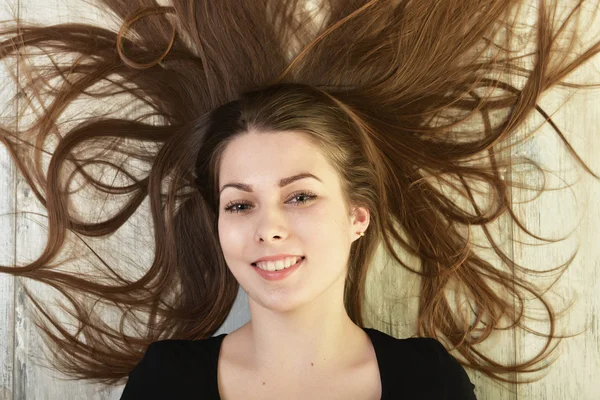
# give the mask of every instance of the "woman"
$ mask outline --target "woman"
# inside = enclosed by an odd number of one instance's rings
[[[115,384],[129,376],[122,398],[350,398],[370,399],[421,398],[475,399],[474,388],[463,368],[438,339],[443,339],[466,359],[462,363],[501,381],[505,372],[528,372],[547,355],[512,365],[500,365],[475,349],[507,317],[522,327],[520,310],[512,302],[526,291],[541,297],[534,285],[481,259],[471,248],[468,226],[488,224],[510,209],[507,193],[513,183],[504,173],[511,161],[498,152],[534,110],[543,113],[536,100],[600,50],[597,42],[579,50],[578,58],[563,57],[564,49],[575,49],[578,16],[599,4],[592,1],[573,2],[564,14],[556,12],[556,5],[540,2],[529,30],[521,30],[526,10],[519,1],[327,1],[317,14],[297,1],[218,1],[176,2],[169,8],[138,2],[103,0],[102,6],[124,21],[118,33],[106,28],[78,25],[5,29],[1,55],[7,58],[28,47],[40,47],[50,54],[77,53],[78,60],[31,70],[19,96],[35,95],[53,100],[30,128],[3,130],[3,141],[40,200],[48,209],[50,242],[38,261],[22,268],[2,267],[1,271],[51,284],[65,294],[87,294],[125,312],[118,329],[103,323],[89,304],[70,296],[84,339],[63,329],[57,333],[41,326],[56,348],[56,368],[74,376]],[[114,233],[149,196],[155,254],[151,269],[137,279],[109,268],[104,281],[45,268],[67,240],[67,231],[95,237]],[[401,264],[422,277],[417,338],[400,339],[364,326],[362,307],[368,268],[379,244]],[[86,222],[69,213],[73,195],[68,184],[76,175],[108,194],[131,194],[121,211],[100,222]],[[118,116],[115,110],[68,128],[59,118],[78,95],[115,99],[124,92],[149,110],[147,114]],[[213,336],[230,311],[240,285],[248,294],[252,320],[229,335]],[[453,311],[443,294],[451,282],[467,287],[475,307],[468,317]],[[61,128],[46,175],[36,162],[47,134]],[[128,184],[104,183],[85,166],[107,166],[121,172]],[[483,210],[472,194],[483,181],[493,201]],[[471,206],[466,208],[438,187],[438,183],[457,190]],[[403,263],[393,245],[422,262],[417,270]],[[533,51],[520,54],[521,42],[535,31]],[[518,267],[491,239],[490,243],[510,269]],[[260,263],[261,258],[286,256],[290,264]],[[149,313],[140,329],[138,312]],[[284,272],[266,273],[263,269],[284,268]],[[63,82],[60,87],[48,84],[52,78]]]
[[[220,249],[231,273],[248,294],[252,320],[232,333],[198,341],[162,341],[149,348],[141,362],[131,374],[122,398],[192,398],[200,392],[211,398],[242,399],[311,398],[342,399],[445,398],[474,399],[473,386],[464,370],[439,342],[432,339],[396,339],[379,331],[360,328],[348,315],[344,305],[344,293],[350,252],[356,252],[365,233],[378,228],[377,175],[369,166],[361,143],[360,132],[345,121],[346,115],[329,96],[308,86],[284,84],[243,95],[241,99],[222,106],[209,116],[202,146],[196,149],[197,136],[179,141],[167,153],[184,154],[183,146],[201,154],[195,172],[198,188],[210,188],[202,195],[218,204],[217,229]],[[370,208],[375,218],[371,223]]]

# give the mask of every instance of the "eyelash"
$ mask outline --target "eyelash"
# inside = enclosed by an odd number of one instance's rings
[[[295,205],[300,205],[308,202],[313,200],[317,197],[314,193],[307,191],[303,191],[292,194],[292,199],[297,198],[295,197],[305,196],[309,198],[308,200],[300,201],[295,203]],[[246,210],[232,210],[232,208],[238,205],[250,205],[250,203],[246,201],[240,201],[236,202],[232,202],[228,203],[224,210],[229,213],[240,213]]]

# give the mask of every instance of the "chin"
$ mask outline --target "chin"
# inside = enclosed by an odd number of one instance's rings
[[[254,292],[253,296],[248,298],[249,302],[261,308],[280,313],[284,313],[296,310],[307,302],[302,301],[296,296],[288,294],[278,293],[269,293],[265,291],[264,293],[260,293]],[[254,298],[258,296],[258,300]]]

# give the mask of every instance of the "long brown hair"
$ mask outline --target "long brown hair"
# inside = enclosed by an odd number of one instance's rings
[[[252,128],[265,132],[296,130],[318,145],[341,176],[347,209],[360,204],[371,211],[367,235],[352,244],[344,301],[349,316],[359,327],[363,325],[362,307],[368,268],[380,243],[398,263],[421,277],[417,335],[441,338],[464,356],[463,364],[504,382],[515,382],[500,375],[507,372],[533,372],[545,358],[555,330],[554,310],[534,284],[518,275],[525,271],[496,243],[486,226],[507,213],[520,228],[533,236],[511,210],[509,188],[522,186],[506,172],[518,162],[536,165],[532,160],[506,157],[515,134],[533,112],[541,113],[569,145],[538,103],[541,94],[554,85],[581,86],[566,82],[566,77],[600,50],[599,42],[580,47],[577,29],[583,14],[597,9],[596,2],[575,1],[559,14],[556,3],[539,2],[534,15],[517,0],[471,1],[402,1],[328,0],[317,11],[296,0],[233,0],[176,2],[168,8],[149,0],[101,0],[121,30],[75,23],[48,26],[6,24],[0,33],[0,58],[17,61],[14,68],[19,91],[11,100],[28,106],[35,114],[30,126],[4,124],[0,136],[27,182],[48,213],[48,241],[42,254],[32,264],[0,267],[0,271],[51,285],[68,299],[79,326],[77,332],[68,331],[28,290],[27,294],[46,320],[38,322],[54,351],[53,366],[71,376],[115,384],[128,375],[151,342],[166,338],[195,339],[211,337],[226,319],[239,289],[223,258],[217,234],[218,205],[217,178],[221,154],[228,142]],[[154,256],[151,267],[137,278],[121,273],[89,248],[104,268],[102,279],[60,270],[57,256],[71,238],[106,237],[116,232],[141,207],[147,196],[152,219]],[[475,348],[499,327],[502,317],[523,328],[523,296],[529,291],[546,305],[550,324],[547,346],[536,356],[520,364],[501,365]],[[69,188],[77,178],[109,196],[126,196],[126,202],[112,215],[94,223],[78,217],[72,208],[76,192]],[[81,122],[62,118],[70,106],[86,98],[115,100],[124,95],[146,113],[116,116],[120,110],[94,114]],[[480,225],[505,269],[493,265],[475,252],[468,227]],[[444,293],[452,283],[465,288],[474,307],[472,316],[454,312]],[[108,326],[94,307],[98,301],[123,312],[119,327]],[[126,181],[123,185],[107,184],[93,168],[117,170]],[[45,63],[25,64],[38,48],[49,57]],[[397,250],[419,258],[419,269],[404,263]],[[484,185],[488,206],[475,199]],[[44,147],[50,138],[56,146],[51,152]],[[41,158],[51,155],[46,171]],[[454,189],[452,197],[442,187]]]

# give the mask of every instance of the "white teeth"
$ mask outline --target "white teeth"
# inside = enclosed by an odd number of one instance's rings
[[[290,257],[280,260],[274,261],[260,262],[256,263],[256,266],[261,269],[270,271],[281,270],[289,267],[297,263],[297,261],[301,259],[301,257]]]

